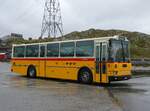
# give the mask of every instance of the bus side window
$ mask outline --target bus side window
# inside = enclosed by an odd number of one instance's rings
[[[38,57],[39,55],[39,45],[28,45],[30,46],[26,46],[26,57]]]
[[[74,56],[75,44],[74,42],[69,42],[65,43],[61,43],[60,47],[61,45],[60,50],[60,56],[63,57],[73,57]]]
[[[93,57],[94,53],[94,41],[88,40],[90,41],[80,41],[76,42],[76,56],[79,57]]]
[[[47,47],[47,57],[59,57],[59,43],[55,43],[51,44],[48,44]]]

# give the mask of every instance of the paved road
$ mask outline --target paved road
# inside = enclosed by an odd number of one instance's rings
[[[127,81],[114,83],[109,86],[105,87],[104,87],[97,85],[82,85],[77,83],[65,81],[48,80],[38,79],[29,79],[24,77],[20,77],[20,76],[16,74],[10,73],[10,65],[6,63],[0,63],[0,111],[149,111],[150,107],[150,77],[135,78],[131,80]]]
[[[112,100],[116,101],[116,102],[118,105],[119,106],[124,110],[122,111],[150,111],[150,77],[141,77],[139,78],[134,78],[131,80],[125,82],[115,83],[111,85],[107,88],[109,91],[112,98],[115,98]]]

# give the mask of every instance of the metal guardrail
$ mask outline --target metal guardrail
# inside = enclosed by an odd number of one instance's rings
[[[135,65],[150,65],[150,58],[144,58],[140,59],[131,59],[132,64]]]
[[[131,61],[150,61],[150,58],[143,58],[141,59],[137,58],[133,59],[132,57]]]

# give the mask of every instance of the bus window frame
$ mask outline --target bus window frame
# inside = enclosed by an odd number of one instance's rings
[[[45,58],[60,58],[60,42],[57,42],[53,43],[46,43],[46,54]],[[59,46],[58,51],[58,56],[56,57],[51,57],[53,56],[49,57],[48,54],[48,45],[52,45],[50,44],[58,44],[59,45],[58,48]]]
[[[76,42],[75,49],[75,57],[78,58],[95,58],[95,51],[96,41],[94,40],[83,40],[79,41],[74,41]],[[77,52],[76,54],[77,50],[76,51],[77,47],[77,42],[85,42],[86,41],[93,41],[94,42],[93,49],[93,55],[91,56],[87,56],[81,57],[83,56],[77,56]]]
[[[83,58],[83,59],[90,58],[95,58],[95,52],[96,40],[78,40],[76,41],[72,40],[70,41],[61,41],[55,42],[45,43],[46,45],[46,54],[45,58]],[[93,55],[94,56],[90,56],[78,57],[76,55],[76,45],[77,47],[76,43],[79,41],[93,41],[94,42]],[[70,56],[66,57],[61,57],[60,55],[61,43],[68,43],[69,42],[74,42],[75,46],[74,51],[74,56],[72,57],[71,56],[69,57]],[[58,43],[59,45],[59,56],[57,57],[48,57],[47,54],[47,45],[50,44],[55,44]]]
[[[75,58],[76,57],[75,53],[76,55],[75,51],[76,53],[76,42],[74,41],[70,41],[72,42],[62,42],[58,45],[60,46],[59,53],[60,54],[59,57],[62,58]],[[63,43],[74,43],[74,55],[72,56],[67,56],[65,57],[61,56],[61,44]]]
[[[25,58],[26,56],[26,45],[13,45],[12,48],[12,52],[11,57],[14,58]],[[24,57],[14,57],[14,48],[17,47],[21,47],[24,46],[25,47],[24,52]]]
[[[97,40],[93,39],[95,40],[85,39],[87,40],[83,39],[84,40],[80,39],[82,40],[73,40],[65,41],[52,42],[38,43],[27,44],[17,45],[14,44],[13,47],[13,51],[14,50],[14,48],[16,46],[25,46],[25,57],[23,58],[84,58],[82,59],[86,58],[84,59],[89,58],[95,58],[95,54],[96,46],[95,48],[97,41],[100,41],[96,39]],[[77,49],[76,45],[77,47],[77,42],[79,42],[80,41],[93,41],[94,42],[94,46],[93,51],[94,49],[93,54],[93,56],[89,56],[79,57],[76,56],[76,47]],[[63,42],[63,43],[66,42],[74,42],[75,43],[74,56],[72,57],[61,57],[60,54],[60,44]],[[50,44],[54,44],[57,43],[59,44],[59,56],[57,57],[48,57],[47,54],[47,45]],[[38,57],[26,57],[26,47],[31,45],[38,45],[39,47],[39,52]],[[46,48],[45,57],[40,57],[40,45],[45,45]],[[13,52],[12,54],[12,58],[16,58],[14,57],[13,56],[14,51]],[[19,58],[18,56],[17,58]]]
[[[39,53],[40,55],[40,44],[28,44],[24,47],[26,47],[25,50],[25,58],[40,58]],[[33,45],[38,45],[38,57],[27,57],[27,52],[26,54],[27,50],[27,46],[35,46]]]

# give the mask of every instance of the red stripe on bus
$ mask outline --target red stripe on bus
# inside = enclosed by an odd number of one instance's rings
[[[30,61],[34,60],[32,61],[37,60],[43,60],[56,61],[93,61],[96,59],[94,58],[12,58],[12,60],[30,60]]]

